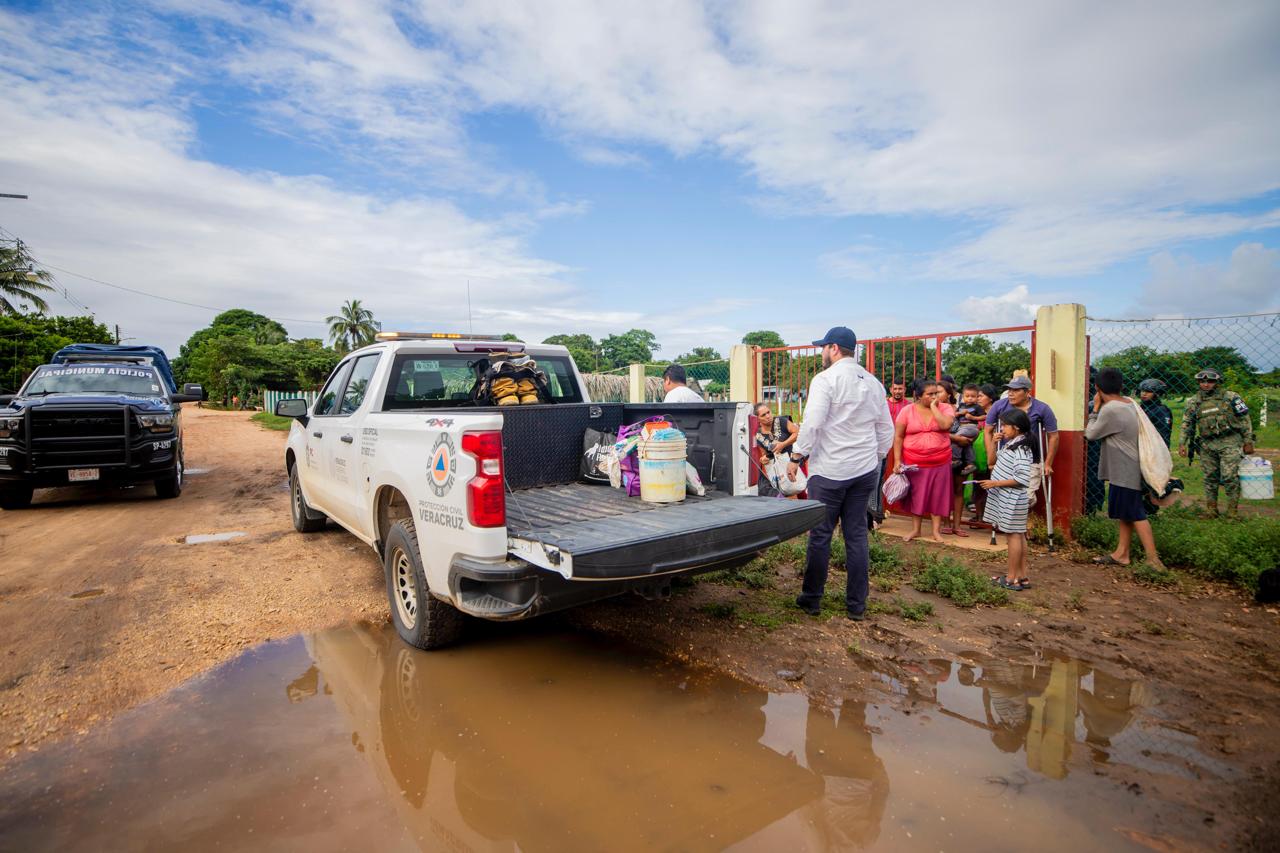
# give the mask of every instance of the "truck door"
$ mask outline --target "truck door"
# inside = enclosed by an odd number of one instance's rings
[[[338,366],[323,389],[313,409],[312,415],[305,427],[305,458],[300,469],[300,475],[308,502],[319,509],[331,514],[336,503],[327,456],[326,437],[337,435],[334,424],[340,400],[354,362],[349,360]]]
[[[326,454],[326,461],[332,493],[329,512],[348,526],[359,527],[362,516],[358,508],[362,505],[367,483],[366,476],[360,453],[361,443],[360,434],[371,383],[381,356],[379,351],[355,358],[334,415],[328,420],[323,441]]]

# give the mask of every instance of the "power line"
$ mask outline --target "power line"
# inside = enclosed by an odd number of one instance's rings
[[[46,263],[40,263],[40,266],[115,289],[155,299],[214,312],[221,313],[229,309],[205,305],[160,295],[137,289],[113,283]],[[326,321],[308,319],[281,317],[268,317],[270,319],[282,322],[291,322],[327,325]]]

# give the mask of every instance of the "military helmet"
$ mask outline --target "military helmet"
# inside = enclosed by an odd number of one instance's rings
[[[1199,371],[1195,376],[1196,381],[1206,381],[1219,382],[1221,381],[1221,377],[1220,373],[1212,369],[1206,369]]]
[[[1149,392],[1157,394],[1163,393],[1167,386],[1160,380],[1152,378],[1148,378],[1139,383],[1138,388],[1139,392]]]

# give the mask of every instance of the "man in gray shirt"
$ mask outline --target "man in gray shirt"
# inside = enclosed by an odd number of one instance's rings
[[[1086,440],[1102,442],[1097,477],[1108,482],[1108,516],[1118,522],[1118,547],[1113,553],[1095,558],[1094,563],[1105,565],[1129,565],[1131,561],[1130,548],[1135,529],[1143,547],[1146,563],[1155,568],[1163,568],[1156,549],[1153,532],[1142,501],[1142,475],[1138,450],[1139,420],[1134,402],[1123,395],[1123,377],[1119,370],[1108,368],[1099,371],[1096,381],[1097,389],[1085,433]]]

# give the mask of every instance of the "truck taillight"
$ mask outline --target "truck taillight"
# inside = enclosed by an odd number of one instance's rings
[[[485,528],[505,526],[505,500],[502,464],[502,435],[500,431],[486,432],[464,433],[462,437],[462,449],[476,460],[477,474],[467,485],[467,497],[469,521],[473,526]]]

